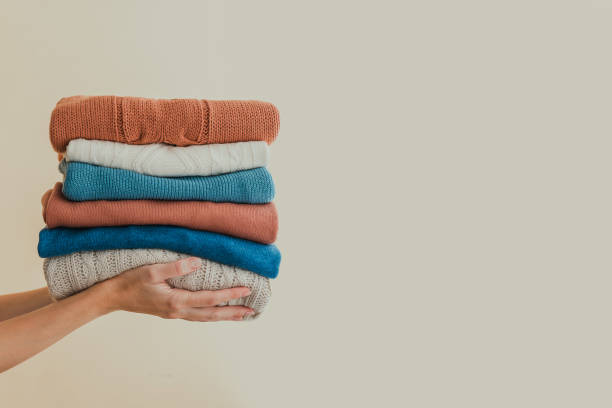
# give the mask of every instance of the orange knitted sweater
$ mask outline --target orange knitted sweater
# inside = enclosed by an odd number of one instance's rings
[[[43,217],[48,227],[85,227],[139,225],[174,225],[193,229],[210,231],[268,244],[275,242],[278,228],[278,218],[276,209],[273,203],[263,204],[250,204],[218,203],[203,201],[168,201],[146,200],[96,201],[73,202],[66,199],[62,193],[62,183],[58,182],[53,189],[46,192],[42,197]]]
[[[165,143],[179,146],[250,141],[265,141],[272,144],[278,133],[279,127],[279,113],[275,106],[266,102],[256,101],[177,99],[152,99],[132,97],[106,96],[75,96],[61,99],[52,112],[50,124],[50,137],[53,148],[58,152],[64,152],[69,141],[78,138],[103,140],[135,144]]]

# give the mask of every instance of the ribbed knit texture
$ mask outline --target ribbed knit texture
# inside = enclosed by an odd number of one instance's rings
[[[65,197],[72,201],[101,200],[121,200],[144,199],[171,200],[194,200],[258,204],[271,202],[274,196],[274,184],[271,176],[265,168],[258,168],[213,176],[199,177],[159,177],[146,175],[128,170],[105,167],[79,162],[69,162],[61,161],[60,166],[60,171],[65,174],[63,190]]]
[[[267,166],[269,158],[269,146],[264,142],[245,142],[196,146],[179,147],[162,144],[136,145],[106,141],[79,139],[74,139],[68,144],[65,157],[67,161],[83,162],[108,167],[125,169],[149,175],[166,177],[205,176],[214,175]]]
[[[87,227],[137,225],[174,225],[194,229],[211,231],[264,243],[271,243],[275,241],[278,228],[277,212],[274,204],[251,204],[217,203],[205,201],[164,201],[148,200],[90,201],[75,202],[67,200],[62,193],[62,183],[56,183],[54,189],[46,192],[42,198],[44,220],[49,228],[62,227]]]
[[[170,251],[153,249],[137,249],[131,250],[85,251],[63,256],[48,258],[43,263],[44,272],[51,295],[56,299],[61,299],[83,290],[99,282],[113,277],[127,270],[146,265],[173,262],[189,256]],[[251,308],[255,311],[254,317],[261,313],[271,297],[270,280],[245,270],[217,263],[206,259],[202,259],[202,266],[195,271],[187,275],[172,278],[168,280],[169,285],[173,287],[193,291],[222,289],[241,286],[249,287],[252,291],[250,295],[244,298],[234,299],[221,305],[243,305]]]
[[[164,143],[181,146],[249,141],[263,141],[270,143],[276,138],[279,128],[279,114],[275,106],[267,102],[255,101],[221,101],[190,99],[153,99],[130,97],[106,96],[75,96],[60,99],[52,113],[50,123],[50,138],[53,149],[62,153],[70,140],[81,138],[93,140],[103,140],[134,144]]]
[[[212,260],[226,265],[235,266],[261,275],[270,278],[275,278],[278,274],[281,256],[276,246],[263,244],[206,231],[200,231],[174,226],[126,226],[122,227],[71,228],[60,227],[51,229],[46,228],[40,231],[39,236],[38,252],[40,257],[45,258],[70,254],[74,252],[119,249],[164,249]]]

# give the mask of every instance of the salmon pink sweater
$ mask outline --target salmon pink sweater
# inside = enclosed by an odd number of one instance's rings
[[[105,96],[74,96],[60,99],[52,113],[50,124],[50,138],[53,148],[58,152],[64,152],[69,141],[77,138],[112,141],[138,145],[156,143],[163,143],[180,146],[257,141],[273,142],[279,131],[279,113],[275,106],[267,102],[255,101],[179,99],[152,99],[133,97]]]
[[[81,228],[86,227],[139,225],[174,225],[199,230],[206,230],[268,244],[275,241],[278,229],[277,211],[273,203],[261,204],[218,203],[205,201],[164,201],[148,200],[90,201],[76,202],[67,200],[62,193],[62,183],[58,182],[53,189],[46,192],[42,197],[43,217],[49,228],[62,227]]]

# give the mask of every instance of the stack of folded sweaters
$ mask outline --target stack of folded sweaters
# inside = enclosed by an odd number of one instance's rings
[[[60,100],[53,111],[50,126],[50,139],[61,160],[59,168],[65,179],[43,195],[43,217],[47,225],[39,234],[38,253],[45,259],[44,272],[52,296],[57,299],[66,297],[129,269],[148,264],[169,262],[190,256],[202,257],[202,266],[192,274],[169,279],[170,286],[191,290],[213,290],[239,286],[251,287],[251,294],[247,297],[231,301],[231,305],[245,305],[254,309],[254,317],[261,313],[271,296],[269,278],[277,277],[281,254],[274,244],[278,227],[277,211],[273,203],[274,185],[266,166],[269,158],[268,145],[277,137],[279,126],[278,110],[271,104],[257,101],[221,101],[186,99],[167,100],[110,96],[76,96]]]

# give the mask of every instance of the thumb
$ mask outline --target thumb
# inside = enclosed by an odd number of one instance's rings
[[[178,261],[169,263],[152,265],[151,267],[155,283],[156,282],[161,282],[173,277],[185,275],[197,270],[202,264],[201,259],[194,257],[189,257]]]

